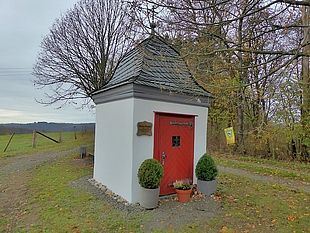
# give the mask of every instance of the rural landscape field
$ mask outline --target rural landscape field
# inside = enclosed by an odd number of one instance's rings
[[[132,205],[132,210],[127,207],[123,209],[109,201],[99,196],[92,191],[72,184],[84,177],[91,177],[93,169],[93,159],[90,155],[82,159],[79,156],[79,148],[82,144],[87,146],[87,152],[93,153],[94,141],[94,135],[92,131],[82,136],[79,132],[75,140],[73,133],[63,133],[61,143],[57,144],[43,137],[38,138],[37,147],[32,149],[32,134],[15,135],[7,151],[2,152],[11,135],[0,135],[0,217],[0,232],[245,232],[310,232],[310,169],[308,165],[300,163],[282,162],[216,154],[212,155],[220,171],[218,178],[219,183],[217,193],[210,198],[204,198],[200,201],[202,206],[203,199],[208,200],[211,209],[192,208],[196,204],[194,199],[187,204],[179,204],[174,197],[161,200],[162,204],[155,210],[147,211],[139,207],[138,203]],[[167,207],[169,203],[182,214],[177,219],[171,216]],[[49,133],[50,137],[58,138],[59,133]],[[195,220],[189,217],[195,215]]]

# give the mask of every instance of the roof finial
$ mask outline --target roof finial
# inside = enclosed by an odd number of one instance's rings
[[[150,23],[151,31],[151,35],[155,35],[156,22],[155,24],[154,19],[155,12],[154,5],[152,7],[152,22]]]

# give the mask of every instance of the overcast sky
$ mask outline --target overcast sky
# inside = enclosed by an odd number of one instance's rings
[[[71,107],[64,109],[56,109],[59,105],[45,107],[34,100],[36,99],[43,99],[44,91],[36,89],[31,81],[35,78],[31,73],[39,51],[39,46],[44,36],[49,33],[49,29],[57,18],[75,4],[79,0],[0,0],[0,123],[26,123],[42,121],[53,122],[65,122],[72,123],[95,122],[95,114],[86,110],[78,110]]]

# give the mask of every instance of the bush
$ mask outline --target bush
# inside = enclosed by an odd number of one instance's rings
[[[164,172],[162,165],[160,164],[158,160],[154,159],[146,159],[140,166],[138,172],[137,177],[138,175],[138,181],[141,186],[148,189],[154,189],[158,188],[159,185],[162,180]]]
[[[204,181],[210,181],[215,179],[218,173],[218,170],[216,165],[214,161],[211,157],[210,155],[204,154],[199,160],[196,166],[195,172],[197,179]]]

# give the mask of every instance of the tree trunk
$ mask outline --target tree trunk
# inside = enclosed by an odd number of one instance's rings
[[[238,63],[239,86],[240,85],[238,93],[238,98],[237,103],[238,101],[237,108],[237,123],[238,127],[237,138],[237,152],[244,154],[245,154],[244,143],[244,95],[243,90],[244,78],[244,74],[242,66],[243,66],[243,55],[241,51],[242,47],[242,32],[243,20],[242,17],[239,21],[238,30],[238,41],[239,45],[238,58],[239,65]]]
[[[302,99],[301,116],[301,120],[304,133],[303,134],[304,136],[302,141],[301,150],[301,155],[303,160],[305,160],[309,159],[309,155],[308,151],[309,147],[308,143],[305,143],[308,141],[307,137],[309,137],[309,82],[309,56],[303,56],[302,59]],[[309,7],[303,5],[302,10],[302,24],[308,27],[304,27],[304,42],[305,44],[309,43]],[[303,47],[303,52],[305,53],[309,53],[310,49],[310,45],[307,45]]]

